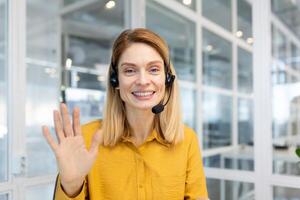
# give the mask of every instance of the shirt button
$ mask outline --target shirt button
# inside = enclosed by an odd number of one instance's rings
[[[143,185],[141,184],[140,183],[139,188],[143,188]]]

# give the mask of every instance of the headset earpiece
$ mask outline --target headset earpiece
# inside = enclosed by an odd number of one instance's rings
[[[114,66],[112,64],[112,70],[110,76],[110,82],[111,86],[115,88],[119,86],[118,76],[116,71],[115,70]]]
[[[169,72],[166,74],[166,79],[165,83],[166,87],[170,87],[173,83],[175,79],[175,75],[174,75]]]

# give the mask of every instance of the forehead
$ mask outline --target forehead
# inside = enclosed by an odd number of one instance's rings
[[[150,62],[153,60],[158,60],[163,61],[163,59],[158,52],[154,48],[147,44],[143,43],[132,43],[129,47],[125,49],[123,53],[121,54],[119,62],[120,64],[123,62]]]

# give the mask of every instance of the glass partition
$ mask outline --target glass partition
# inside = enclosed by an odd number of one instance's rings
[[[219,25],[225,29],[231,32],[232,30],[232,1],[230,0],[202,0],[202,15],[213,22]]]
[[[244,39],[248,44],[252,45],[254,41],[253,42],[252,27],[252,5],[246,0],[238,0],[237,3],[237,9],[238,13],[237,18],[237,32],[235,33],[237,37]]]
[[[127,26],[128,22],[124,20],[128,18],[129,13],[125,13],[125,9],[127,1],[114,1],[110,4],[105,0],[94,1],[86,2],[84,6],[79,6],[83,2],[71,0],[65,1],[65,8],[69,8],[62,16],[62,65],[62,71],[63,99],[67,104],[71,111],[76,105],[81,109],[82,117],[82,123],[101,118],[104,102],[104,94],[106,89],[107,79],[107,72],[110,61],[111,49],[114,41],[118,34]],[[78,9],[72,9],[74,5],[78,6]]]
[[[253,100],[244,98],[238,98],[238,136],[239,136],[238,140],[239,142],[237,143],[244,145],[248,145],[252,146],[254,141],[253,138],[253,114],[254,110],[253,105]]]
[[[196,123],[195,125],[196,117],[196,103],[195,105],[196,99],[195,101],[196,95],[196,91],[193,89],[188,88],[184,87],[180,87],[181,102],[183,114],[183,117],[184,123],[195,130],[196,128]]]
[[[146,1],[146,27],[152,30],[157,33],[165,39],[169,45],[169,49],[172,61],[179,79],[183,80],[192,81],[196,80],[195,52],[195,34],[196,30],[195,23],[160,5],[151,1]]]
[[[8,194],[0,194],[0,200],[9,200]]]
[[[45,185],[33,186],[26,188],[26,193],[25,200],[42,200],[40,199],[47,200],[52,200],[53,198],[54,187],[51,183],[51,185]]]
[[[241,48],[238,48],[238,92],[243,93],[252,94],[253,92],[253,72],[252,55],[251,53]]]
[[[232,78],[232,44],[228,41],[213,33],[203,28],[203,34],[202,51],[203,81],[204,85],[210,86],[227,89],[232,89],[233,85]]]
[[[272,143],[273,147],[273,173],[277,174],[300,175],[299,159],[295,153],[295,149],[300,146],[300,127],[299,123],[300,119],[300,84],[299,80],[300,75],[299,66],[300,61],[299,52],[300,45],[298,40],[291,37],[294,34],[292,29],[288,32],[274,24],[272,26],[272,98],[272,133],[273,139]],[[290,16],[281,12],[286,8],[292,8],[297,10],[296,6],[287,1],[280,1],[272,0],[272,11],[283,23],[287,23],[288,19],[292,23],[293,19],[291,17],[295,15],[294,10],[287,10]],[[281,18],[284,16],[288,17],[285,19]]]
[[[8,25],[7,27],[8,20],[7,9],[8,9],[6,0],[0,0],[0,156],[0,182],[7,181],[8,175],[8,137],[7,114],[7,109],[8,105],[7,96],[8,89],[7,80],[8,76],[7,71],[8,71],[7,64],[8,56],[7,52],[8,36],[7,31],[8,33]],[[3,200],[6,195],[2,195]]]
[[[203,148],[206,149],[228,146],[232,144],[232,97],[219,94],[210,93],[206,91],[203,95]]]
[[[295,0],[270,0],[272,9],[272,11],[281,22],[286,26],[288,30],[292,32],[299,37],[299,33],[300,33],[298,26],[299,28],[299,21],[296,19],[299,19],[300,15],[300,11],[299,2]]]
[[[48,2],[46,7],[44,1],[28,0],[26,4],[27,8],[27,20],[26,24],[27,28],[26,37],[26,60],[27,72],[26,113],[26,148],[28,159],[27,164],[28,162],[27,176],[37,176],[56,173],[56,163],[55,158],[51,150],[47,144],[41,133],[41,125],[47,125],[52,126],[52,115],[53,109],[57,109],[59,100],[60,76],[60,65],[59,61],[60,45],[59,20],[60,1],[58,0]]]
[[[208,178],[207,181],[207,185],[209,196],[210,199],[219,200],[251,200],[255,199],[254,187],[253,183],[242,182],[232,181],[223,180]]]
[[[300,200],[300,192],[299,188],[292,188],[284,187],[274,186],[273,189],[273,200]]]

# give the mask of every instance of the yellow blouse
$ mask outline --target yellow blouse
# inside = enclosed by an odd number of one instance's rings
[[[92,200],[160,200],[207,199],[207,192],[206,183],[197,136],[191,128],[185,127],[185,136],[182,142],[174,146],[170,146],[163,141],[155,131],[148,137],[145,143],[136,148],[130,140],[124,140],[113,147],[108,147],[100,146],[98,156],[89,174],[79,195],[73,198],[69,198],[64,192],[61,186],[59,178],[55,192],[55,200],[83,200],[87,199]],[[90,146],[93,134],[100,128],[100,121],[96,121],[82,126],[82,130],[85,141],[88,148]]]

